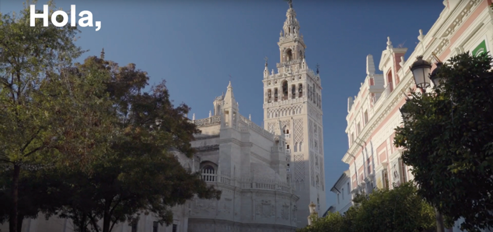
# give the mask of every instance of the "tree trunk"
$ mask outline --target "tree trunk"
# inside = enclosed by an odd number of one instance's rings
[[[105,209],[103,221],[103,227],[102,232],[110,232],[110,224],[111,220],[110,213],[107,211],[109,211],[109,207],[110,205],[106,208],[108,209]],[[108,205],[107,202],[106,205]]]
[[[13,176],[12,191],[12,206],[9,219],[9,231],[12,232],[18,232],[18,226],[17,228],[18,222],[18,192],[19,184],[20,166],[16,164],[14,164]]]
[[[436,216],[437,232],[444,232],[444,224],[442,215],[435,207]]]
[[[19,232],[22,231],[22,224],[24,219],[24,215],[20,214],[18,214],[17,225],[17,229]]]

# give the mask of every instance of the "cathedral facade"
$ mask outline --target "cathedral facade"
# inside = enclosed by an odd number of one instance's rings
[[[319,73],[309,69],[305,59],[305,46],[295,11],[291,5],[288,10],[278,44],[280,51],[280,62],[276,64],[277,72],[269,70],[266,62],[263,75],[264,97],[264,128],[260,127],[239,113],[238,106],[230,83],[225,94],[216,98],[214,102],[214,113],[207,118],[192,121],[198,126],[202,133],[198,135],[192,145],[199,151],[190,166],[195,170],[200,170],[205,181],[214,185],[223,192],[220,200],[195,199],[190,202],[187,223],[188,231],[292,231],[307,225],[309,212],[308,204],[314,203],[320,215],[325,209],[325,200],[323,135],[321,81]]]

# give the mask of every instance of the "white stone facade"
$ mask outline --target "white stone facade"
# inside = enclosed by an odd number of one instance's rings
[[[394,48],[389,38],[387,42],[387,47],[383,51],[378,67],[382,74],[377,74],[372,54],[367,56],[367,69],[366,76],[357,96],[348,98],[348,111],[346,132],[348,136],[349,148],[342,160],[349,165],[352,192],[363,191],[369,193],[375,188],[390,188],[405,181],[414,179],[408,168],[403,164],[400,158],[402,152],[393,145],[394,129],[402,124],[402,119],[399,109],[405,102],[405,93],[416,86],[409,68],[419,55],[423,55],[425,60],[434,61],[433,54],[437,56],[439,60],[444,61],[455,55],[469,50],[474,55],[480,52],[491,51],[493,44],[493,12],[490,6],[492,0],[446,0],[440,16],[425,36],[420,29],[419,42],[406,61],[403,57],[407,53],[407,48]],[[456,227],[452,231],[459,231]]]
[[[297,225],[297,198],[293,187],[287,180],[285,139],[281,136],[277,136],[265,130],[239,114],[238,104],[234,98],[231,82],[226,94],[217,98],[214,102],[215,111],[212,117],[193,121],[202,132],[191,145],[199,151],[192,161],[194,170],[201,170],[204,180],[214,185],[223,192],[219,201],[215,200],[195,199],[191,201],[188,219],[188,231],[294,231]],[[280,131],[279,124],[276,131]]]
[[[330,190],[330,191],[334,193],[336,197],[336,203],[332,206],[333,208],[333,212],[338,212],[342,214],[346,212],[352,205],[352,196],[350,182],[351,184],[350,177],[350,171],[346,169],[337,181]]]
[[[298,220],[298,226],[303,227],[307,225],[305,218],[309,215],[308,205],[312,202],[317,205],[318,214],[322,215],[325,209],[324,163],[322,105],[322,91],[320,74],[309,69],[305,59],[305,52],[306,46],[300,31],[300,25],[296,18],[296,13],[293,8],[289,8],[286,14],[286,19],[283,26],[278,44],[280,51],[280,63],[276,63],[277,73],[273,70],[269,73],[267,61],[264,70],[264,128],[272,133],[283,136],[286,140],[287,156],[287,163],[285,167],[288,171],[287,176],[289,182],[296,186],[296,193],[300,198],[298,202]],[[282,130],[278,132],[279,124]]]

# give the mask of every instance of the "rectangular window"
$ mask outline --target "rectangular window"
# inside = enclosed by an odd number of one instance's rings
[[[383,182],[384,186],[385,189],[389,189],[389,182],[387,170],[383,170],[383,176],[382,174],[383,178]]]
[[[399,158],[400,173],[401,175],[401,182],[403,183],[407,182],[407,176],[405,164],[403,162],[402,158]]]
[[[351,184],[347,183],[348,195],[350,194],[350,185]]]
[[[155,221],[153,223],[153,232],[158,232],[158,223],[159,222]]]
[[[392,75],[392,71],[389,71],[387,75],[387,79],[388,83],[387,87],[388,87],[390,92],[392,92],[394,87],[393,79]]]
[[[138,222],[136,221],[137,222],[133,222],[131,226],[131,231],[133,232],[137,232],[137,230]]]
[[[178,225],[177,224],[173,224],[172,232],[177,232],[178,230],[177,229]]]

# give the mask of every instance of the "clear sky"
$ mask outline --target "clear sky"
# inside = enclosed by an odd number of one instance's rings
[[[288,6],[283,0],[163,0],[107,0],[103,1],[87,0],[55,0],[56,5],[68,12],[71,4],[76,4],[78,14],[82,10],[92,11],[95,21],[102,21],[101,30],[97,32],[92,28],[83,28],[77,44],[88,51],[82,58],[92,55],[100,55],[101,48],[105,48],[105,58],[123,65],[134,62],[137,67],[148,72],[151,78],[150,83],[156,83],[164,79],[176,104],[185,103],[190,106],[197,119],[208,117],[214,98],[224,93],[231,77],[234,94],[240,106],[240,113],[245,116],[251,115],[254,122],[261,126],[263,119],[263,80],[264,57],[269,57],[269,70],[274,69],[279,60],[279,49],[277,44]],[[340,161],[349,147],[346,133],[347,97],[356,95],[366,75],[366,55],[373,54],[377,66],[389,36],[395,47],[401,46],[409,48],[408,55],[415,49],[419,29],[426,33],[437,19],[444,6],[441,1],[417,0],[412,1],[392,0],[374,0],[370,1],[356,0],[294,0],[293,4],[307,48],[305,57],[309,67],[314,70],[319,63],[322,82],[325,160],[325,182],[327,193],[327,207],[336,202],[336,196],[329,190],[348,165]],[[22,0],[0,0],[0,12],[7,13],[23,9]],[[41,10],[45,1],[40,0],[36,7]]]

